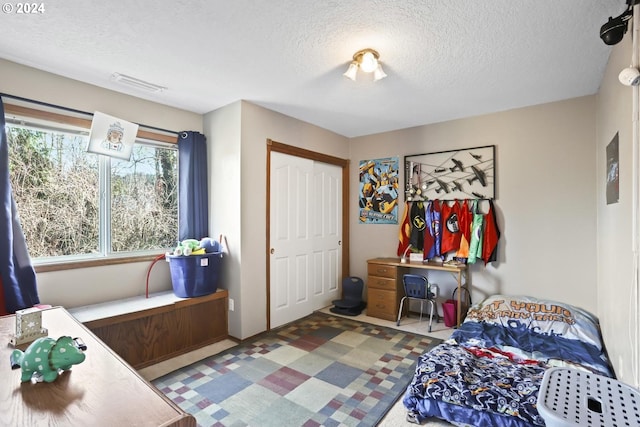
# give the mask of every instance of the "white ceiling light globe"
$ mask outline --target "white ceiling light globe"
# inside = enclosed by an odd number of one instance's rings
[[[378,62],[373,53],[369,52],[365,52],[362,57],[360,67],[363,71],[368,73],[372,72],[377,68]]]

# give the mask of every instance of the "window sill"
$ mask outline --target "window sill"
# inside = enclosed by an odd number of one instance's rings
[[[45,272],[69,270],[74,269],[113,265],[142,262],[149,262],[154,260],[162,254],[146,254],[143,255],[103,258],[97,259],[68,261],[48,264],[34,265],[34,269],[36,273],[41,273]]]

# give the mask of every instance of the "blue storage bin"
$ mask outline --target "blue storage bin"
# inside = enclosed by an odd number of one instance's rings
[[[200,255],[181,256],[167,255],[170,267],[173,290],[175,295],[182,298],[187,298],[207,295],[216,292],[220,275],[220,271],[222,266],[223,252],[213,252]]]

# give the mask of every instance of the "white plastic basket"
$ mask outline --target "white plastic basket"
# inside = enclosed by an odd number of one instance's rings
[[[547,371],[543,378],[537,401],[537,408],[547,427],[601,426],[606,427],[640,427],[640,392],[632,387],[607,377],[569,368],[552,368]]]

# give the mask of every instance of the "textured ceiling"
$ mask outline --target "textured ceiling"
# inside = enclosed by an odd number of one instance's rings
[[[199,0],[117,0],[101,2],[82,0],[44,1],[45,13],[36,14],[1,13],[0,18],[0,57],[92,84],[194,112],[205,113],[242,99],[350,137],[365,135],[597,93],[610,50],[599,38],[599,29],[609,16],[618,16],[625,8],[624,0]],[[387,78],[374,83],[368,75],[354,82],[342,76],[355,51],[368,47],[378,50]],[[129,75],[168,88],[159,94],[151,94],[111,81],[113,72]]]

